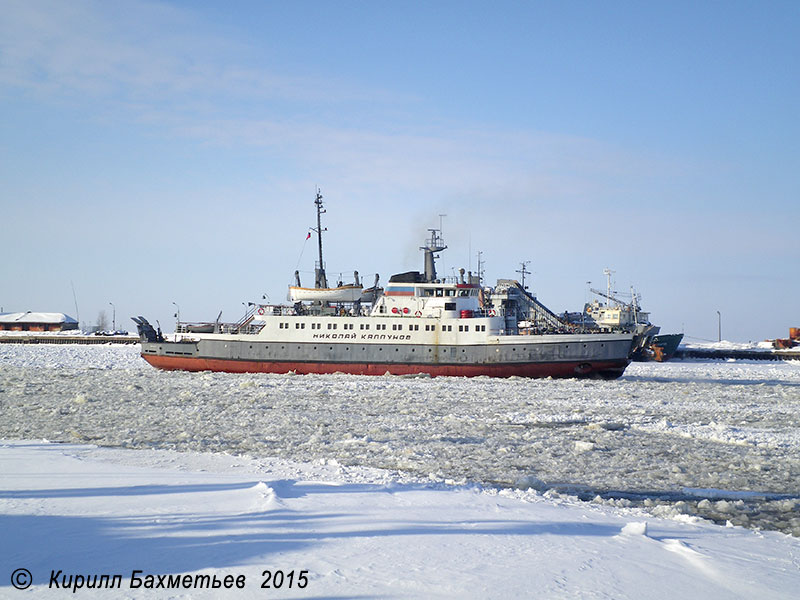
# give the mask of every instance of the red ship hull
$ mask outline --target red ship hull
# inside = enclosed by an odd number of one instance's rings
[[[387,374],[400,375],[427,374],[431,376],[447,376],[470,377],[484,376],[495,377],[522,377],[535,378],[598,377],[606,379],[619,378],[629,364],[629,360],[594,361],[590,363],[566,361],[560,362],[504,364],[421,364],[334,362],[253,361],[245,360],[201,358],[144,354],[142,358],[155,367],[166,370],[205,371],[240,373],[264,373],[329,374],[338,373],[379,376]]]

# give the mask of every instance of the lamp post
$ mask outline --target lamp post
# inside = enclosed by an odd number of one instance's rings
[[[174,316],[175,316],[176,320],[176,332],[180,323],[180,309],[179,305],[175,302],[173,300],[172,304],[176,306],[176,312]]]
[[[721,342],[721,314],[719,310],[717,310],[718,318],[718,341]]]
[[[115,305],[111,302],[108,303],[112,306],[112,331],[114,332],[116,331],[115,316]]]
[[[591,281],[586,281],[587,288],[587,292],[585,298],[585,304],[582,311],[582,328],[585,333],[587,309],[591,299]]]

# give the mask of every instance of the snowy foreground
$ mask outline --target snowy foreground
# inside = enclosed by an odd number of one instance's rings
[[[618,381],[264,375],[166,372],[151,369],[131,346],[0,345],[0,445],[0,597],[98,597],[451,598],[795,598],[800,587],[800,537],[800,508],[800,362],[693,361],[632,365]],[[227,581],[232,589],[204,589],[205,581]],[[34,583],[25,593],[13,588],[29,581],[26,570]],[[115,589],[86,589],[112,580]]]
[[[397,481],[385,471],[320,463],[294,463],[277,459],[245,459],[216,454],[111,449],[41,442],[7,441],[0,443],[1,597],[72,597],[389,598],[795,598],[800,582],[800,540],[784,534],[718,526],[692,518],[667,520],[644,515],[632,509],[616,509],[564,499],[547,499],[532,491],[506,491]],[[195,589],[209,581],[227,581],[232,589]],[[28,581],[22,567],[30,572],[34,585],[23,593],[10,586]],[[50,580],[53,571],[58,586],[81,587],[74,593],[55,590]],[[280,587],[262,590],[267,570]],[[119,584],[115,589],[87,589],[102,581]],[[179,582],[180,587],[145,589],[144,585]]]

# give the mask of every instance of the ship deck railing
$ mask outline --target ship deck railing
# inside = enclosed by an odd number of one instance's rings
[[[263,321],[258,323],[248,323],[243,325],[237,324],[221,324],[220,333],[237,334],[245,334],[254,335],[259,333],[264,326]]]
[[[371,309],[353,310],[351,306],[339,305],[324,307],[304,306],[299,312],[293,305],[256,305],[249,311],[245,318],[236,323],[210,322],[177,322],[175,332],[187,334],[196,333],[257,333],[263,328],[264,324],[262,319],[270,317],[295,316],[342,317],[362,317],[371,315]],[[461,311],[461,318],[482,318],[499,316],[504,318],[507,312],[503,307]],[[386,312],[375,316],[410,319],[421,315]]]
[[[181,322],[176,325],[175,333],[187,334],[208,333],[241,334],[258,334],[264,326],[264,322],[232,323],[199,323]]]
[[[256,320],[267,317],[276,316],[308,316],[331,317],[357,317],[372,316],[372,308],[363,307],[359,310],[355,310],[349,302],[325,307],[303,305],[299,312],[294,306],[284,305],[259,305],[253,317]],[[460,311],[463,318],[481,318],[498,316],[505,317],[507,311],[503,308],[485,308]],[[384,313],[378,313],[374,316],[401,318],[412,318],[423,315],[417,315],[412,311],[408,313],[393,313],[388,311]]]

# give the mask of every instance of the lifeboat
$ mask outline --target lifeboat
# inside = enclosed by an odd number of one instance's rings
[[[307,301],[318,302],[354,302],[362,297],[363,285],[349,284],[333,288],[307,288],[295,286],[289,286],[289,299],[293,302]]]

